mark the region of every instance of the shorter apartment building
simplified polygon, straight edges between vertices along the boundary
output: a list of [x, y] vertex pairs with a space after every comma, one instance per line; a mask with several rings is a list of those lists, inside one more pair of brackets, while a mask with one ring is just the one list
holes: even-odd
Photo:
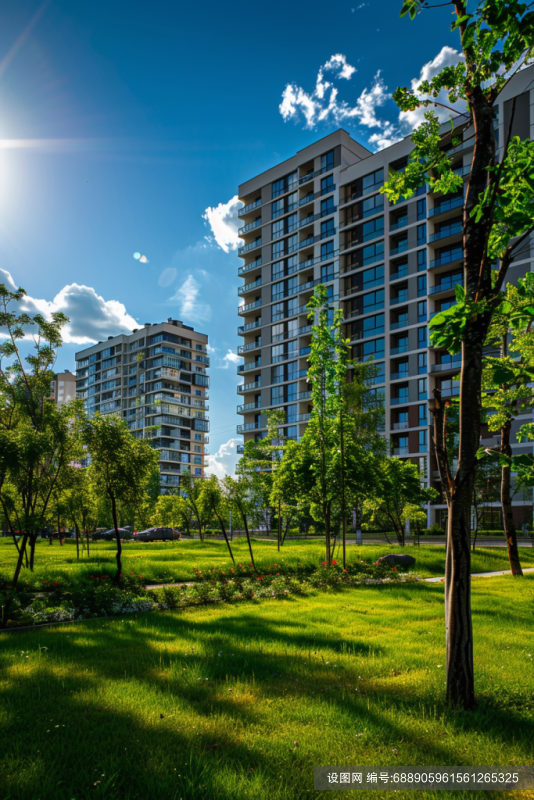
[[65, 370], [64, 372], [56, 374], [51, 382], [50, 389], [50, 398], [59, 406], [69, 402], [76, 398], [76, 377], [72, 372]]
[[208, 336], [170, 317], [166, 322], [154, 324], [149, 323], [127, 335], [121, 334], [76, 353], [76, 396], [84, 401], [86, 411], [90, 417], [96, 413], [119, 415], [126, 420], [133, 436], [140, 438], [150, 438], [153, 446], [158, 450], [162, 490], [179, 487], [181, 475], [187, 472], [198, 478], [204, 478], [209, 428], [208, 409], [209, 378], [207, 374], [209, 359], [207, 352]]

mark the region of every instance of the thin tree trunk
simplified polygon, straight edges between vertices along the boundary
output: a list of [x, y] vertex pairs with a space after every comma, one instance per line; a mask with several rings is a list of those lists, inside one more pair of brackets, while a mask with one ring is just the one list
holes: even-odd
[[[11, 588], [16, 589], [23, 563], [24, 554], [28, 538], [28, 532], [23, 533], [21, 549], [19, 551], [14, 574], [12, 581]], [[6, 603], [1, 610], [0, 627], [4, 628], [8, 625], [11, 606], [11, 600], [7, 599]]]
[[[513, 513], [511, 495], [510, 489], [511, 485], [511, 467], [509, 463], [502, 466], [501, 493], [501, 502], [508, 553], [511, 573], [514, 577], [523, 575], [519, 557], [517, 541], [517, 534], [513, 518]], [[512, 456], [512, 449], [510, 444], [511, 422], [510, 418], [501, 429], [501, 454], [509, 458]]]
[[223, 534], [227, 547], [233, 562], [235, 565], [235, 560], [230, 543], [227, 536], [226, 530], [222, 516], [220, 516], [216, 508], [215, 504], [213, 504], [213, 510], [219, 521]]
[[253, 568], [256, 569], [252, 547], [249, 532], [247, 521], [245, 513], [241, 512], [242, 517], [244, 524], [245, 531], [249, 548], [250, 555]]
[[76, 520], [74, 520], [76, 539], [77, 559], [78, 561], [80, 558], [80, 551], [79, 542], [80, 538], [79, 533], [79, 528]]
[[473, 492], [473, 505], [475, 512], [475, 528], [472, 546], [472, 551], [475, 552], [476, 544], [478, 533], [479, 522], [478, 509], [478, 504], [476, 487]]
[[278, 505], [278, 537], [277, 546], [278, 552], [280, 552], [281, 546], [281, 502], [279, 498]]
[[120, 538], [120, 534], [118, 529], [117, 516], [115, 496], [111, 495], [112, 513], [116, 539], [117, 545], [116, 561], [117, 565], [117, 572], [114, 581], [116, 583], [118, 583], [122, 574], [122, 564], [121, 560], [122, 550], [122, 546]]

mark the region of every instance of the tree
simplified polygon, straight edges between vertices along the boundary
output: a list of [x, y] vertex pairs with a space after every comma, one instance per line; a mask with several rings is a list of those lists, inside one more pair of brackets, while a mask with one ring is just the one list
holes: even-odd
[[[18, 556], [11, 585], [16, 588], [29, 544], [29, 568], [33, 569], [37, 536], [45, 525], [53, 493], [70, 461], [78, 457], [80, 448], [79, 419], [82, 409], [79, 402], [57, 406], [50, 398], [50, 383], [54, 376], [52, 369], [56, 361], [58, 350], [62, 343], [61, 329], [69, 320], [64, 314], [54, 313], [49, 321], [39, 314], [32, 317], [21, 311], [26, 293], [22, 287], [12, 292], [4, 284], [0, 284], [0, 326], [7, 330], [7, 338], [0, 346], [0, 501], [17, 546]], [[33, 333], [33, 351], [23, 360], [19, 345], [20, 341]], [[9, 615], [9, 609], [4, 607], [4, 625]], [[19, 533], [19, 539], [14, 535], [15, 525]]]
[[[447, 700], [452, 707], [474, 708], [475, 703], [472, 626], [470, 596], [470, 513], [480, 433], [483, 348], [494, 311], [501, 301], [501, 292], [511, 260], [534, 227], [531, 204], [534, 197], [534, 143], [511, 136], [515, 107], [514, 102], [501, 158], [498, 163], [494, 131], [495, 109], [500, 93], [517, 70], [533, 58], [534, 12], [519, 0], [481, 0], [471, 13], [466, 0], [451, 0], [455, 14], [452, 31], [458, 31], [464, 59], [455, 66], [449, 66], [414, 89], [398, 88], [393, 96], [402, 112], [439, 104], [437, 98], [443, 89], [452, 105], [463, 100], [467, 110], [456, 123], [450, 143], [454, 149], [464, 135], [473, 140], [474, 150], [463, 211], [464, 288], [457, 286], [457, 304], [431, 320], [432, 343], [463, 354], [460, 384], [459, 457], [455, 475], [448, 467], [443, 442], [444, 410], [439, 390], [434, 390], [434, 443], [442, 484], [448, 501], [448, 518], [445, 596], [447, 655]], [[383, 189], [393, 203], [401, 196], [409, 197], [426, 182], [432, 192], [448, 193], [462, 187], [462, 179], [452, 169], [451, 158], [443, 147], [439, 121], [434, 111], [425, 111], [425, 120], [412, 134], [413, 149], [405, 172], [392, 174]], [[406, 0], [400, 12], [414, 18], [418, 12], [432, 6], [424, 0]]]
[[187, 535], [191, 535], [192, 511], [185, 498], [174, 492], [158, 496], [151, 520], [154, 525], [176, 527], [187, 532]]
[[210, 478], [203, 481], [200, 499], [200, 505], [206, 515], [210, 513], [214, 514], [218, 521], [220, 526], [231, 558], [235, 564], [235, 560], [230, 543], [228, 539], [225, 520], [228, 518], [228, 505], [227, 498], [221, 488], [219, 481], [215, 475], [211, 475]]
[[202, 481], [192, 477], [190, 473], [186, 472], [180, 477], [180, 488], [183, 496], [186, 500], [197, 522], [201, 541], [204, 541], [204, 530], [206, 522], [205, 507], [203, 507], [200, 501], [202, 486]]
[[379, 490], [374, 498], [367, 499], [364, 503], [365, 510], [369, 512], [373, 520], [378, 515], [384, 515], [393, 528], [399, 544], [404, 547], [405, 541], [406, 520], [421, 521], [421, 506], [433, 501], [438, 493], [432, 488], [425, 489], [421, 483], [423, 477], [415, 464], [407, 460], [403, 460], [393, 457], [383, 457], [378, 472]]
[[158, 462], [158, 455], [147, 440], [133, 438], [125, 421], [119, 417], [110, 415], [102, 416], [98, 414], [84, 421], [83, 434], [92, 461], [89, 469], [97, 491], [108, 496], [111, 503], [112, 515], [117, 545], [116, 563], [117, 567], [115, 582], [119, 582], [122, 572], [122, 548], [117, 515], [117, 503], [126, 503], [136, 506], [144, 497], [154, 464]]
[[89, 529], [96, 519], [97, 510], [94, 493], [88, 470], [77, 463], [72, 463], [67, 471], [64, 492], [64, 502], [67, 514], [70, 518], [75, 529], [77, 554], [79, 560], [80, 532], [86, 532], [87, 555], [89, 555]]
[[256, 570], [248, 523], [249, 518], [255, 514], [255, 501], [253, 493], [251, 491], [251, 483], [244, 474], [236, 478], [227, 475], [223, 480], [223, 485], [227, 503], [238, 513], [242, 520], [246, 536], [253, 568]]

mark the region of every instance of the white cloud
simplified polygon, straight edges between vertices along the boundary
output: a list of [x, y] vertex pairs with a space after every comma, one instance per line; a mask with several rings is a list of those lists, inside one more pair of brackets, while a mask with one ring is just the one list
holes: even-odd
[[229, 349], [227, 354], [221, 359], [222, 364], [219, 368], [225, 369], [229, 368], [230, 364], [238, 364], [242, 362], [242, 356], [241, 356]]
[[[315, 88], [311, 93], [306, 92], [303, 88], [293, 83], [288, 84], [284, 90], [279, 110], [285, 121], [303, 119], [304, 127], [312, 129], [322, 122], [341, 124], [348, 122], [371, 129], [376, 129], [368, 138], [369, 144], [377, 150], [387, 147], [404, 138], [423, 118], [426, 108], [418, 109], [414, 112], [398, 113], [396, 120], [380, 117], [377, 111], [385, 106], [392, 97], [379, 72], [375, 75], [371, 87], [365, 87], [351, 106], [347, 101], [339, 99], [339, 89], [323, 77], [326, 71], [334, 72], [332, 80], [343, 78], [350, 80], [355, 70], [347, 61], [345, 56], [336, 53], [318, 71]], [[429, 80], [446, 66], [456, 64], [463, 57], [461, 53], [445, 45], [436, 57], [423, 66], [418, 78], [412, 80], [411, 85], [415, 92], [423, 80]], [[438, 106], [435, 110], [442, 122], [454, 116], [451, 112]], [[442, 92], [436, 101], [448, 105], [446, 92]], [[453, 107], [459, 113], [465, 110], [465, 104], [459, 103]], [[366, 3], [361, 3], [356, 10], [362, 8]]]
[[177, 275], [177, 270], [171, 267], [164, 270], [161, 274], [158, 280], [158, 284], [162, 287], [167, 287], [172, 284], [175, 279]]
[[[127, 312], [123, 304], [115, 300], [106, 300], [95, 292], [94, 288], [74, 283], [64, 287], [51, 301], [26, 296], [20, 303], [20, 311], [24, 311], [32, 316], [39, 313], [50, 319], [53, 312], [63, 312], [71, 321], [62, 329], [63, 342], [81, 345], [103, 340], [109, 336], [131, 333], [132, 329], [139, 326], [135, 319]], [[12, 292], [17, 288], [10, 273], [0, 268], [0, 283], [4, 283]]]
[[[237, 233], [241, 223], [238, 217], [237, 213], [242, 204], [236, 195], [226, 203], [220, 203], [215, 207], [208, 207], [202, 217], [209, 223], [214, 238], [217, 244], [227, 253], [231, 250], [235, 250], [241, 243]], [[208, 241], [211, 241], [211, 237], [206, 237]]]
[[[416, 90], [422, 81], [430, 80], [438, 74], [441, 70], [447, 66], [455, 65], [464, 58], [462, 53], [448, 46], [444, 46], [435, 58], [423, 65], [419, 77], [411, 80], [411, 87], [416, 94], [424, 99], [427, 99]], [[429, 109], [423, 107], [411, 112], [399, 112], [399, 122], [411, 130], [423, 121], [425, 112]], [[449, 111], [438, 106], [434, 109], [430, 106], [436, 113], [442, 122], [446, 121], [456, 116]], [[450, 106], [446, 91], [442, 90], [435, 101]], [[452, 107], [460, 113], [465, 112], [465, 103], [461, 101]]]
[[212, 311], [210, 305], [198, 302], [198, 296], [200, 292], [200, 284], [194, 279], [193, 275], [189, 275], [181, 286], [170, 299], [169, 303], [179, 303], [180, 315], [184, 320], [195, 322], [204, 322], [210, 320]]
[[233, 475], [239, 458], [236, 450], [237, 444], [242, 443], [242, 439], [232, 438], [220, 446], [218, 450], [215, 454], [208, 456], [207, 462], [207, 473], [216, 475], [220, 480], [227, 475]]

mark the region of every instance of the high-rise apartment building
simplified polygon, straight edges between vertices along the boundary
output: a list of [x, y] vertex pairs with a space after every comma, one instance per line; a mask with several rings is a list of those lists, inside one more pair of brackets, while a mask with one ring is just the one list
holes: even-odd
[[58, 405], [62, 405], [75, 399], [76, 395], [76, 376], [67, 370], [62, 373], [55, 374], [54, 378], [51, 382], [50, 389], [50, 397]]
[[208, 413], [209, 357], [207, 352], [208, 336], [176, 320], [170, 319], [166, 322], [154, 324], [146, 323], [143, 328], [135, 330], [129, 335], [119, 335], [78, 352], [76, 358], [77, 397], [83, 399], [87, 413], [117, 414], [126, 420], [133, 435], [138, 438], [150, 438], [153, 445], [159, 452], [162, 489], [180, 486], [180, 474], [187, 472], [198, 478], [204, 477], [209, 427]]
[[[403, 170], [413, 146], [409, 137], [375, 154], [353, 141], [347, 132], [340, 129], [239, 187], [242, 246], [237, 250], [242, 262], [238, 332], [244, 339], [238, 350], [245, 362], [237, 368], [244, 378], [238, 390], [242, 404], [237, 407], [244, 420], [237, 430], [246, 438], [260, 438], [266, 431], [265, 410], [281, 407], [286, 411], [286, 435], [297, 439], [303, 434], [311, 410], [307, 368], [311, 334], [306, 305], [318, 282], [326, 285], [333, 306], [343, 309], [345, 336], [351, 341], [354, 360], [374, 359], [379, 371], [375, 391], [385, 396], [386, 434], [395, 455], [417, 462], [427, 482], [439, 488], [437, 466], [430, 451], [430, 405], [436, 385], [444, 397], [459, 395], [459, 384], [452, 379], [461, 367], [461, 358], [430, 346], [427, 324], [433, 315], [455, 304], [455, 286], [463, 284], [462, 216], [464, 191], [446, 195], [428, 193], [423, 186], [413, 198], [391, 205], [380, 191], [391, 169]], [[514, 97], [512, 135], [534, 138], [534, 66], [519, 72], [500, 95], [495, 131], [499, 155], [507, 135]], [[443, 146], [452, 159], [455, 171], [467, 181], [474, 145], [473, 131], [457, 120], [456, 135], [462, 143], [452, 148], [450, 125], [442, 126]], [[523, 247], [511, 266], [508, 280], [513, 282], [532, 268], [530, 243]], [[518, 495], [515, 500], [518, 522], [532, 519], [532, 500]], [[428, 510], [429, 523], [443, 522], [446, 506], [444, 500]], [[494, 444], [496, 440], [485, 430], [483, 443]]]

